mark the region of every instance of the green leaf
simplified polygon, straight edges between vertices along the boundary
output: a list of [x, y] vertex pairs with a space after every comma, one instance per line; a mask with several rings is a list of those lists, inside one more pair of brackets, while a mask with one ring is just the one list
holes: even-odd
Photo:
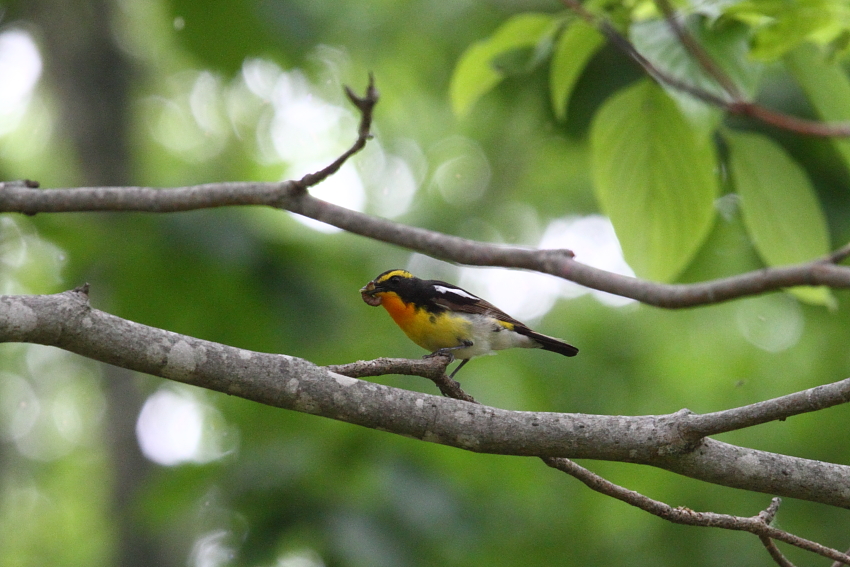
[[494, 87], [505, 77], [507, 69], [497, 67], [494, 63], [502, 56], [502, 64], [506, 59], [510, 60], [510, 53], [525, 49], [536, 48], [540, 45], [547, 46], [560, 23], [559, 19], [547, 14], [526, 13], [513, 16], [498, 28], [491, 37], [473, 44], [464, 52], [454, 70], [449, 87], [450, 98], [453, 110], [458, 117], [466, 116], [477, 101]]
[[710, 231], [715, 215], [713, 203], [718, 191], [715, 150], [710, 137], [698, 134], [684, 118], [673, 101], [655, 83], [645, 80], [618, 93], [606, 102], [595, 117], [591, 131], [591, 146], [596, 196], [606, 214], [610, 217], [621, 243], [626, 260], [639, 276], [659, 281], [671, 281], [687, 266]]
[[[763, 65], [751, 61], [748, 56], [750, 35], [749, 29], [743, 24], [726, 21], [709, 26], [709, 19], [701, 16], [691, 16], [686, 19], [685, 27], [715, 63], [747, 98], [754, 98]], [[630, 29], [630, 38], [639, 52], [661, 71], [687, 84], [723, 98], [729, 98], [724, 89], [703, 68], [682, 44], [665, 20], [656, 19], [635, 24]], [[672, 87], [665, 86], [665, 90], [677, 103], [682, 111], [694, 125], [710, 131], [716, 128], [723, 114], [721, 110]]]
[[[753, 133], [728, 132], [724, 134], [729, 148], [729, 163], [732, 180], [740, 199], [740, 205], [745, 225], [760, 256], [768, 266], [781, 266], [809, 261], [828, 254], [830, 245], [826, 220], [809, 180], [802, 169], [777, 143], [762, 135]], [[803, 288], [794, 294], [804, 301], [828, 305], [835, 302], [827, 288]]]
[[727, 16], [746, 23], [755, 29], [755, 33], [751, 53], [752, 57], [766, 61], [772, 61], [782, 57], [788, 52], [806, 41], [825, 44], [837, 39], [850, 28], [850, 4], [845, 0], [745, 0], [729, 7], [725, 12]]
[[[842, 67], [836, 62], [828, 62], [814, 45], [804, 44], [787, 55], [785, 60], [787, 67], [804, 92], [820, 118], [826, 121], [850, 121], [850, 79]], [[841, 157], [847, 170], [850, 171], [850, 139], [832, 138], [832, 143]]]
[[551, 101], [555, 115], [558, 120], [565, 120], [570, 97], [575, 84], [588, 62], [593, 56], [604, 44], [604, 38], [596, 29], [582, 21], [578, 20], [568, 27], [559, 37], [556, 44], [550, 70], [550, 81]]

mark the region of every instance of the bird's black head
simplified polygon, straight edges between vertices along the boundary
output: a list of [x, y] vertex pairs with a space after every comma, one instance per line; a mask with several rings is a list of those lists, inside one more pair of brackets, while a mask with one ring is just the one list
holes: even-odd
[[429, 289], [425, 281], [414, 276], [405, 270], [399, 269], [392, 269], [382, 273], [360, 290], [364, 301], [370, 305], [376, 306], [381, 303], [380, 298], [381, 294], [394, 293], [406, 303], [415, 303], [419, 305], [425, 305], [432, 294], [428, 293]]

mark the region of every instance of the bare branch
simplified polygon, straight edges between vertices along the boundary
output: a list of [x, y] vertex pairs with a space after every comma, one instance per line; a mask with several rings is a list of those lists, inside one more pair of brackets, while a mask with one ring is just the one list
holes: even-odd
[[570, 250], [540, 250], [492, 245], [407, 226], [346, 209], [312, 197], [305, 190], [338, 170], [344, 162], [362, 148], [369, 139], [373, 112], [378, 96], [372, 76], [364, 97], [360, 98], [347, 89], [348, 96], [362, 113], [357, 139], [351, 148], [326, 168], [297, 180], [273, 183], [251, 182], [224, 182], [166, 189], [147, 187], [91, 187], [39, 190], [37, 182], [0, 182], [0, 212], [18, 212], [31, 215], [38, 213], [113, 211], [136, 212], [176, 212], [227, 206], [261, 205], [285, 209], [369, 238], [405, 247], [437, 258], [469, 265], [528, 269], [553, 275], [591, 288], [634, 299], [650, 305], [668, 308], [679, 308], [710, 304], [800, 285], [821, 285], [837, 288], [850, 288], [850, 268], [835, 264], [850, 253], [849, 245], [826, 258], [792, 266], [760, 270], [727, 278], [692, 284], [661, 284], [604, 271], [575, 261]]
[[418, 360], [381, 358], [369, 361], [361, 361], [347, 364], [326, 366], [326, 370], [351, 377], [356, 378], [394, 374], [421, 376], [433, 381], [443, 395], [452, 398], [472, 402], [476, 401], [460, 388], [460, 384], [445, 373], [447, 366], [454, 361], [454, 357], [443, 355], [429, 355]]
[[372, 138], [371, 129], [374, 108], [378, 101], [379, 95], [374, 83], [374, 77], [370, 72], [368, 84], [364, 98], [358, 97], [349, 87], [345, 86], [345, 91], [348, 98], [361, 113], [361, 119], [358, 131], [358, 137], [354, 144], [344, 153], [332, 163], [318, 172], [308, 174], [296, 183], [296, 187], [304, 193], [309, 188], [319, 183], [338, 171], [341, 166], [352, 156], [364, 148], [368, 140]]
[[[667, 504], [650, 498], [642, 494], [618, 485], [566, 458], [560, 457], [541, 457], [544, 463], [577, 479], [593, 490], [622, 501], [673, 523], [703, 527], [713, 527], [756, 534], [777, 563], [784, 567], [794, 567], [784, 557], [775, 545], [773, 538], [826, 557], [838, 560], [850, 559], [850, 556], [812, 541], [770, 526], [779, 510], [781, 499], [777, 497], [773, 498], [769, 506], [754, 517], [748, 518], [709, 512], [698, 512], [682, 507], [674, 508]], [[447, 395], [478, 404], [474, 399], [457, 386], [457, 391]]]
[[833, 252], [828, 256], [824, 260], [824, 262], [833, 263], [837, 264], [847, 258], [850, 254], [850, 243], [848, 243]]
[[227, 182], [166, 189], [143, 187], [87, 187], [43, 190], [26, 187], [17, 182], [0, 183], [0, 212], [18, 212], [29, 214], [48, 212], [120, 211], [129, 212], [175, 212], [236, 205], [262, 205], [285, 209], [369, 238], [397, 245], [441, 259], [471, 266], [494, 266], [532, 270], [553, 275], [591, 288], [634, 299], [650, 305], [667, 308], [680, 308], [711, 304], [800, 285], [825, 286], [836, 288], [850, 288], [850, 268], [832, 263], [832, 257], [795, 265], [759, 270], [726, 278], [691, 284], [661, 284], [608, 272], [576, 261], [569, 250], [545, 250], [493, 245], [408, 226], [343, 208], [315, 198], [301, 190], [299, 182], [286, 181], [277, 183], [249, 182]]
[[[708, 436], [747, 428], [775, 421], [785, 420], [794, 416], [817, 411], [850, 402], [850, 378], [836, 382], [818, 386], [802, 391], [736, 408], [703, 414], [697, 414], [685, 409], [663, 418], [672, 421], [669, 425], [670, 434], [666, 441], [668, 445], [663, 451], [669, 453], [680, 453], [692, 450], [696, 443]], [[464, 392], [454, 380], [447, 382], [445, 371], [452, 359], [445, 357], [427, 357], [419, 360], [384, 358], [326, 367], [329, 371], [357, 378], [394, 374], [422, 376], [436, 383], [444, 395], [458, 399], [474, 402], [473, 398]]]
[[[699, 512], [683, 507], [674, 507], [612, 483], [568, 459], [560, 458], [543, 458], [546, 464], [576, 478], [593, 490], [620, 500], [659, 517], [677, 524], [719, 528], [737, 531], [745, 531], [763, 537], [775, 539], [828, 558], [844, 561], [850, 560], [850, 556], [817, 543], [773, 527], [769, 525], [772, 516], [763, 512], [754, 517], [748, 518], [710, 512]], [[778, 498], [774, 498], [768, 510], [777, 508], [780, 502]]]
[[[837, 560], [836, 560], [832, 563], [831, 567], [841, 567], [845, 565], [850, 565], [847, 561]], [[850, 549], [849, 549], [844, 553], [850, 556]]]
[[764, 523], [769, 525], [773, 523], [777, 515], [782, 502], [781, 498], [776, 497], [771, 500], [770, 506], [764, 510], [760, 512], [757, 517]]
[[[707, 438], [694, 444], [680, 435], [691, 413], [684, 411], [662, 416], [622, 416], [510, 411], [366, 382], [331, 372], [299, 358], [248, 351], [134, 323], [92, 308], [83, 289], [46, 296], [0, 296], [0, 342], [25, 342], [54, 346], [114, 365], [194, 385], [274, 406], [324, 417], [476, 452], [525, 456], [585, 458], [646, 464], [717, 484], [850, 508], [850, 467], [738, 447]], [[390, 359], [383, 359], [387, 368], [396, 363]]]
[[418, 359], [382, 358], [339, 365], [330, 365], [325, 367], [328, 371], [354, 378], [360, 378], [394, 374], [425, 377], [429, 379], [445, 372], [446, 367], [451, 363], [452, 358], [443, 356]]
[[788, 560], [781, 552], [775, 544], [773, 540], [769, 537], [760, 535], [759, 538], [762, 544], [764, 545], [771, 557], [781, 567], [795, 567], [795, 565]]
[[804, 135], [823, 137], [850, 137], [850, 124], [845, 122], [827, 123], [805, 119], [774, 111], [752, 102], [738, 101], [730, 104], [724, 109], [732, 114], [751, 117], [773, 126], [792, 132]]
[[741, 429], [777, 420], [783, 420], [793, 416], [816, 411], [844, 403], [850, 402], [850, 378], [833, 383], [819, 386], [799, 392], [737, 408], [705, 414], [690, 414], [682, 424], [679, 431], [683, 438], [695, 440], [707, 436]]

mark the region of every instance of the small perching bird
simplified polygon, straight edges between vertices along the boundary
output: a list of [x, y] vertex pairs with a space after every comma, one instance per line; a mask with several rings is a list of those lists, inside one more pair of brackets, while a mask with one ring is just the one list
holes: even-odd
[[449, 377], [454, 376], [471, 358], [510, 348], [540, 348], [567, 356], [575, 356], [578, 352], [577, 348], [559, 339], [538, 333], [484, 300], [454, 285], [439, 280], [423, 280], [400, 268], [383, 272], [360, 290], [363, 301], [372, 306], [382, 305], [397, 324], [414, 343], [434, 354], [451, 354], [462, 361]]

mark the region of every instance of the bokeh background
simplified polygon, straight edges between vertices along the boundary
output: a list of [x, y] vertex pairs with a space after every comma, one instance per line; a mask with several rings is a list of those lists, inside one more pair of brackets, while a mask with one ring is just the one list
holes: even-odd
[[[362, 92], [372, 71], [381, 94], [373, 139], [364, 152], [312, 192], [320, 198], [412, 225], [491, 242], [574, 249], [581, 260], [628, 275], [614, 232], [593, 198], [586, 136], [591, 115], [605, 97], [642, 75], [618, 51], [603, 48], [580, 79], [565, 123], [554, 120], [543, 70], [511, 76], [461, 121], [452, 114], [447, 90], [453, 67], [464, 49], [519, 11], [559, 11], [559, 3], [542, 1], [338, 0], [21, 0], [0, 2], [0, 179], [36, 178], [45, 187], [100, 185], [175, 186], [225, 180], [280, 180], [299, 176], [331, 161], [354, 140], [358, 117], [343, 96], [342, 84]], [[537, 460], [474, 454], [286, 411], [103, 365], [48, 347], [9, 344], [0, 346], [0, 566], [318, 566], [767, 565], [770, 560], [754, 536], [673, 525], [595, 493]], [[234, 208], [173, 214], [0, 215], [0, 283], [3, 293], [54, 293], [89, 281], [93, 306], [138, 322], [252, 350], [285, 353], [328, 365], [382, 356], [417, 357], [423, 352], [405, 338], [383, 311], [365, 306], [357, 290], [375, 275], [394, 266], [460, 284], [548, 334], [562, 337], [582, 349], [574, 360], [536, 351], [512, 351], [474, 361], [459, 376], [465, 388], [483, 403], [516, 410], [624, 414], [663, 414], [684, 408], [705, 413], [758, 401], [847, 377], [850, 304], [840, 291], [837, 310], [808, 306], [780, 293], [696, 309], [669, 312], [580, 288], [552, 278], [513, 271], [457, 267], [266, 208]], [[652, 468], [612, 463], [583, 462], [611, 480], [677, 506], [751, 516], [768, 505], [770, 497], [701, 483]], [[850, 461], [846, 406], [730, 434], [719, 439], [765, 450], [842, 463]], [[827, 142], [771, 132], [813, 176], [836, 246], [848, 240], [848, 178]], [[762, 267], [735, 210], [722, 203], [713, 233], [680, 281], [695, 281]], [[848, 512], [787, 499], [778, 526], [843, 550], [850, 544]], [[774, 106], [806, 116], [810, 112], [794, 83], [780, 73], [769, 77], [764, 97]], [[436, 393], [434, 386], [418, 378], [386, 376], [379, 383]], [[817, 561], [789, 550], [795, 560]]]

